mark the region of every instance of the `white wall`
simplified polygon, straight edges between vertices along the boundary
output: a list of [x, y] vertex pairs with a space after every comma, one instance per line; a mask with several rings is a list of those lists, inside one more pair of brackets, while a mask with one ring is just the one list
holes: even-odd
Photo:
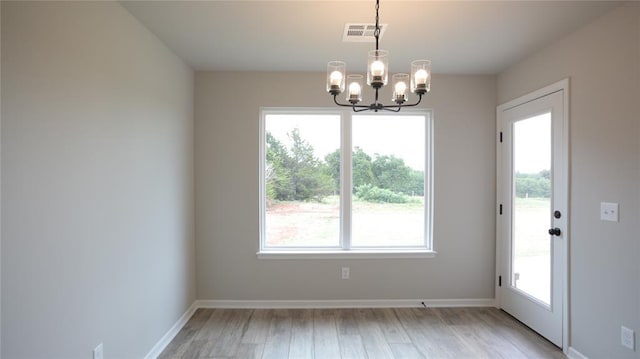
[[[438, 254], [435, 259], [407, 260], [317, 260], [294, 261], [260, 260], [256, 258], [259, 242], [258, 204], [259, 116], [260, 107], [334, 107], [332, 100], [324, 88], [325, 74], [319, 73], [196, 72], [195, 129], [196, 151], [196, 233], [198, 298], [217, 300], [310, 300], [345, 299], [470, 299], [494, 297], [495, 220], [495, 76], [434, 76], [432, 93], [426, 98], [426, 107], [434, 108], [435, 130], [435, 195], [434, 244]], [[340, 266], [351, 266], [351, 279], [347, 281], [340, 279]]]
[[[502, 103], [566, 77], [570, 77], [570, 164], [571, 168], [570, 231], [570, 290], [571, 346], [589, 358], [640, 358], [640, 351], [635, 353], [620, 346], [620, 326], [624, 325], [638, 332], [640, 328], [640, 185], [640, 96], [640, 3], [628, 3], [507, 70], [498, 76], [498, 102]], [[599, 220], [599, 205], [601, 201], [616, 202], [620, 205], [620, 223], [603, 222]]]
[[90, 358], [93, 347], [103, 342], [105, 358], [142, 358], [195, 300], [193, 217], [193, 72], [116, 2], [2, 2], [2, 357], [7, 358]]

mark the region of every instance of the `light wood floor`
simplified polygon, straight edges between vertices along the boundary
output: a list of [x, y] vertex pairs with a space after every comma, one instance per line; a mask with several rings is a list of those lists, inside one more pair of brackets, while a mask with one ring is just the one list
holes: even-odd
[[561, 350], [504, 312], [494, 308], [404, 308], [396, 309], [199, 309], [158, 358], [239, 358], [302, 358], [335, 359], [360, 358], [566, 358]]

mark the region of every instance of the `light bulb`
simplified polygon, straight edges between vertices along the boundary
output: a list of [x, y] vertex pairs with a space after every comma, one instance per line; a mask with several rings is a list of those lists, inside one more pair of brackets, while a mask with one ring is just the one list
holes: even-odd
[[371, 74], [374, 76], [383, 76], [384, 72], [384, 63], [378, 59], [371, 64]]
[[420, 69], [416, 71], [414, 76], [416, 84], [423, 85], [425, 85], [427, 81], [428, 73], [427, 71], [423, 69]]
[[404, 95], [406, 91], [407, 87], [405, 83], [405, 82], [400, 81], [395, 84], [395, 91], [396, 95]]
[[351, 97], [356, 96], [358, 98], [361, 92], [361, 88], [358, 82], [352, 82], [349, 86], [349, 93]]
[[341, 83], [343, 76], [341, 72], [336, 70], [330, 73], [330, 84], [333, 85], [339, 86]]

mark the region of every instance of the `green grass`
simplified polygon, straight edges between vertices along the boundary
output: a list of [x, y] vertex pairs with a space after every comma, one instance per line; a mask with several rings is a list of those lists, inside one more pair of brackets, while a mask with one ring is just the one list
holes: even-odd
[[516, 198], [514, 206], [514, 251], [515, 255], [524, 257], [541, 255], [549, 253], [550, 249], [550, 238], [548, 234], [548, 229], [551, 228], [551, 217], [550, 198]]

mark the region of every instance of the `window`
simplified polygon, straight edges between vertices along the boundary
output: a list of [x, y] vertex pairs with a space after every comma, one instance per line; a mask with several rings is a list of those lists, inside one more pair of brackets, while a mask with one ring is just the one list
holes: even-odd
[[406, 256], [429, 256], [433, 254], [431, 236], [432, 181], [431, 154], [431, 113], [427, 111], [407, 111], [391, 114], [361, 114], [331, 110], [281, 109], [263, 109], [260, 122], [260, 217], [261, 239], [259, 256], [285, 258], [295, 254], [321, 258], [335, 255]]

